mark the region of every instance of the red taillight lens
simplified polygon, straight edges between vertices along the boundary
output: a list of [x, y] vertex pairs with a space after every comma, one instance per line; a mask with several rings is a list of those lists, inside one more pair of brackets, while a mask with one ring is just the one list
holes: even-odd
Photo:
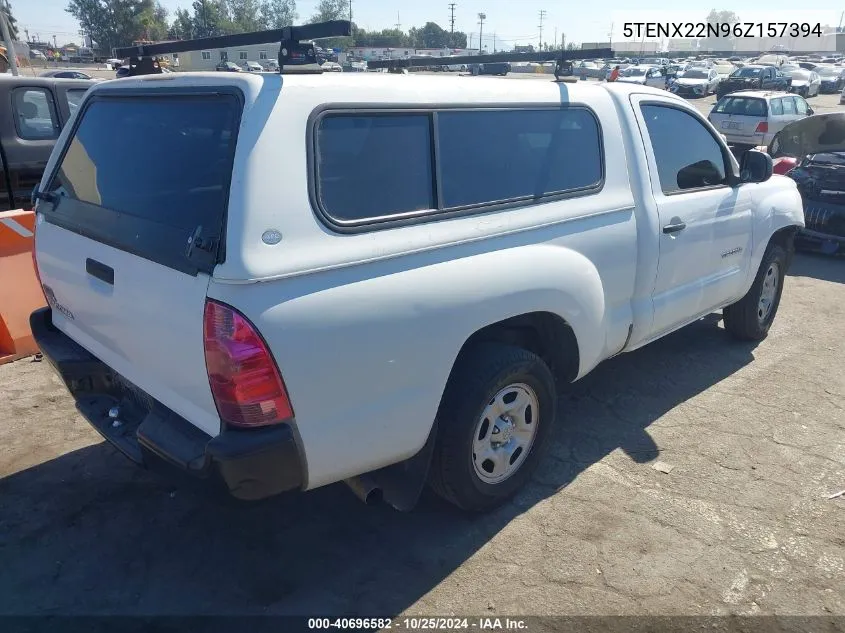
[[756, 133], [767, 133], [768, 131], [768, 123], [765, 121], [763, 121], [759, 123], [756, 129]]
[[207, 371], [211, 388], [218, 411], [223, 421], [235, 426], [252, 427], [271, 425], [293, 417], [293, 412], [284, 383], [274, 361], [263, 340], [249, 321], [234, 308], [207, 299], [204, 314], [204, 347]]

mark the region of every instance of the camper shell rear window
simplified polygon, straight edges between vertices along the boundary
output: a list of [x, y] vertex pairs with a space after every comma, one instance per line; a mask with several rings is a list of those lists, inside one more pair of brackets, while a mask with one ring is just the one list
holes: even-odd
[[93, 239], [190, 274], [200, 271], [210, 272], [222, 255], [221, 249], [242, 97], [233, 93], [169, 93], [161, 89], [140, 94], [94, 95], [86, 103], [47, 188], [56, 195], [57, 202], [46, 206], [45, 219]]

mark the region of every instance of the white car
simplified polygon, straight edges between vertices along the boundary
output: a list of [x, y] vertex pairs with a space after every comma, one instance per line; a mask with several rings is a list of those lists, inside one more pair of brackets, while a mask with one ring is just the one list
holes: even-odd
[[799, 69], [784, 72], [792, 78], [791, 87], [791, 92], [806, 98], [818, 95], [820, 91], [821, 83], [821, 79], [818, 73], [814, 71], [810, 71], [798, 68]]
[[724, 96], [715, 105], [708, 117], [713, 126], [726, 136], [729, 144], [742, 147], [767, 146], [778, 132], [788, 123], [813, 114], [813, 110], [802, 96], [781, 92], [741, 91]]
[[343, 70], [342, 66], [339, 63], [327, 61], [320, 66], [324, 72], [342, 72]]
[[[380, 489], [386, 501], [401, 509], [411, 509], [426, 482], [450, 503], [477, 512], [502, 504], [530, 480], [546, 449], [568, 429], [556, 427], [559, 388], [590, 373], [602, 360], [636, 349], [720, 309], [727, 332], [742, 340], [763, 340], [777, 314], [796, 230], [804, 224], [801, 199], [793, 181], [773, 176], [770, 157], [750, 150], [739, 165], [715, 129], [688, 102], [665, 91], [621, 83], [559, 85], [552, 81], [509, 81], [375, 73], [269, 74], [196, 72], [100, 83], [89, 89], [73, 125], [63, 130], [39, 184], [34, 259], [49, 306], [32, 314], [31, 325], [40, 349], [67, 385], [82, 415], [113, 445], [138, 464], [154, 467], [163, 462], [248, 500], [345, 481], [365, 501]], [[145, 168], [127, 170], [126, 156]]]
[[253, 61], [246, 61], [241, 63], [241, 67], [244, 71], [249, 72], [264, 72], [264, 67], [257, 62]]
[[654, 66], [632, 66], [621, 70], [617, 81], [624, 83], [632, 83], [636, 84], [662, 88], [666, 87], [666, 77], [661, 68]]
[[693, 67], [685, 71], [682, 76], [676, 78], [672, 83], [670, 89], [672, 92], [681, 96], [691, 96], [702, 97], [716, 92], [720, 81], [718, 73], [714, 68], [697, 67]]

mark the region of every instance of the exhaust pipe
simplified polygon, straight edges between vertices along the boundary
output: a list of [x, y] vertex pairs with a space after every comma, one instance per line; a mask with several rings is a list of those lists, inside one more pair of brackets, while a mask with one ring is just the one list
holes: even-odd
[[369, 475], [364, 474], [359, 476], [343, 480], [347, 485], [358, 498], [367, 505], [373, 505], [379, 503], [382, 499], [382, 490], [376, 484]]

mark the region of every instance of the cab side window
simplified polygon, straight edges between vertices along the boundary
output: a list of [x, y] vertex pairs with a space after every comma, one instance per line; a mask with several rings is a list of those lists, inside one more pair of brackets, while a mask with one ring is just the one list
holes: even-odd
[[[692, 115], [678, 108], [659, 105], [643, 105], [641, 108], [656, 162], [661, 189], [667, 195], [689, 190], [717, 186], [727, 184], [727, 173], [722, 147], [703, 123]], [[677, 139], [684, 139], [684, 143], [679, 143]]]
[[52, 94], [48, 90], [41, 88], [18, 88], [13, 91], [12, 99], [13, 107], [13, 115], [18, 136], [24, 140], [47, 140], [57, 138], [61, 128]]

